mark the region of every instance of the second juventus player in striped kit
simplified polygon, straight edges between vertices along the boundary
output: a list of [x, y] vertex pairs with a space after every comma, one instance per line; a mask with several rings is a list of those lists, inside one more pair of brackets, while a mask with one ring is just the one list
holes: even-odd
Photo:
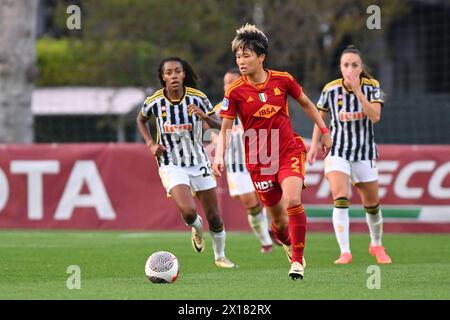
[[[374, 139], [373, 125], [380, 120], [381, 108], [384, 102], [383, 95], [377, 80], [373, 79], [364, 68], [361, 52], [353, 46], [349, 46], [342, 52], [340, 60], [340, 69], [343, 77], [327, 84], [323, 90], [317, 105], [324, 120], [327, 114], [331, 114], [331, 133], [333, 144], [330, 154], [324, 161], [325, 174], [329, 182], [334, 202], [334, 206], [332, 218], [334, 228], [341, 254], [334, 264], [348, 264], [352, 262], [349, 238], [349, 209], [350, 179], [356, 187], [362, 200], [366, 213], [366, 220], [369, 228], [371, 240], [369, 251], [376, 259], [379, 264], [391, 264], [391, 259], [387, 254], [382, 244], [383, 219], [379, 204], [378, 172], [376, 165], [377, 151]], [[317, 144], [320, 132], [319, 128], [315, 126], [310, 150], [307, 155], [308, 163], [313, 163], [317, 153]]]
[[[218, 207], [216, 192], [216, 181], [211, 173], [210, 162], [203, 148], [202, 139], [202, 122], [205, 121], [210, 127], [219, 128], [221, 124], [219, 117], [214, 114], [213, 107], [205, 94], [196, 89], [196, 74], [187, 62], [177, 57], [171, 57], [162, 61], [159, 67], [159, 79], [163, 87], [145, 100], [143, 107], [137, 118], [137, 126], [151, 152], [156, 158], [162, 183], [178, 207], [186, 224], [192, 228], [192, 244], [195, 251], [199, 253], [204, 250], [205, 243], [203, 235], [203, 221], [197, 212], [192, 193], [195, 193], [203, 208], [208, 222], [213, 244], [215, 263], [220, 268], [232, 268], [236, 265], [225, 257], [225, 231], [222, 219]], [[150, 135], [146, 123], [151, 116], [156, 117], [156, 124], [158, 132], [156, 143]]]

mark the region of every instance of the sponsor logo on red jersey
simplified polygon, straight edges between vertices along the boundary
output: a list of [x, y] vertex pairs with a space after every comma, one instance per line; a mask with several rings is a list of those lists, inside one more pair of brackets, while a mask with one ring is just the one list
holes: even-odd
[[268, 104], [264, 104], [259, 110], [252, 115], [256, 117], [270, 118], [276, 114], [281, 108], [280, 107]]

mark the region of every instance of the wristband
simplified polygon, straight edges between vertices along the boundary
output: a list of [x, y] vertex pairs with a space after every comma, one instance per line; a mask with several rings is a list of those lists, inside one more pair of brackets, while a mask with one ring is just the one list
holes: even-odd
[[322, 127], [324, 128], [320, 128], [322, 135], [329, 134], [330, 134], [330, 130], [326, 127]]

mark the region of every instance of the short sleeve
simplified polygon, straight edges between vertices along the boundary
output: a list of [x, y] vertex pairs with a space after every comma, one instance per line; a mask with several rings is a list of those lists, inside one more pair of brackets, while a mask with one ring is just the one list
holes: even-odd
[[320, 110], [326, 112], [330, 111], [329, 110], [328, 101], [328, 92], [327, 90], [323, 90], [321, 94], [317, 103], [316, 107]]
[[373, 88], [370, 94], [369, 99], [370, 97], [369, 102], [372, 103], [376, 102], [381, 103], [382, 107], [384, 104], [384, 99], [385, 101], [384, 93], [381, 89], [378, 81], [372, 79], [373, 84]]
[[237, 110], [237, 105], [235, 100], [232, 95], [233, 91], [226, 95], [225, 96], [221, 104], [221, 109], [219, 115], [219, 116], [223, 118], [234, 119], [236, 118]]
[[300, 85], [290, 74], [289, 77], [287, 79], [287, 93], [295, 99], [298, 100], [300, 99], [303, 93], [302, 87]]
[[208, 115], [210, 115], [214, 113], [214, 108], [209, 99], [206, 96], [201, 99], [201, 107], [202, 111], [206, 113]]
[[152, 109], [153, 103], [147, 101], [150, 99], [146, 99], [146, 100], [143, 104], [141, 110], [141, 115], [147, 118], [150, 118], [153, 114], [153, 107]]

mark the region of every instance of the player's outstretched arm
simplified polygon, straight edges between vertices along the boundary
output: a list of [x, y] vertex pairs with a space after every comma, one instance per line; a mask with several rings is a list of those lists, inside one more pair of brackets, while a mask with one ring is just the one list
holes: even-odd
[[212, 168], [214, 175], [220, 177], [222, 172], [224, 168], [224, 151], [226, 150], [229, 137], [234, 121], [233, 119], [224, 118], [221, 126], [221, 130], [219, 134], [215, 157]]

